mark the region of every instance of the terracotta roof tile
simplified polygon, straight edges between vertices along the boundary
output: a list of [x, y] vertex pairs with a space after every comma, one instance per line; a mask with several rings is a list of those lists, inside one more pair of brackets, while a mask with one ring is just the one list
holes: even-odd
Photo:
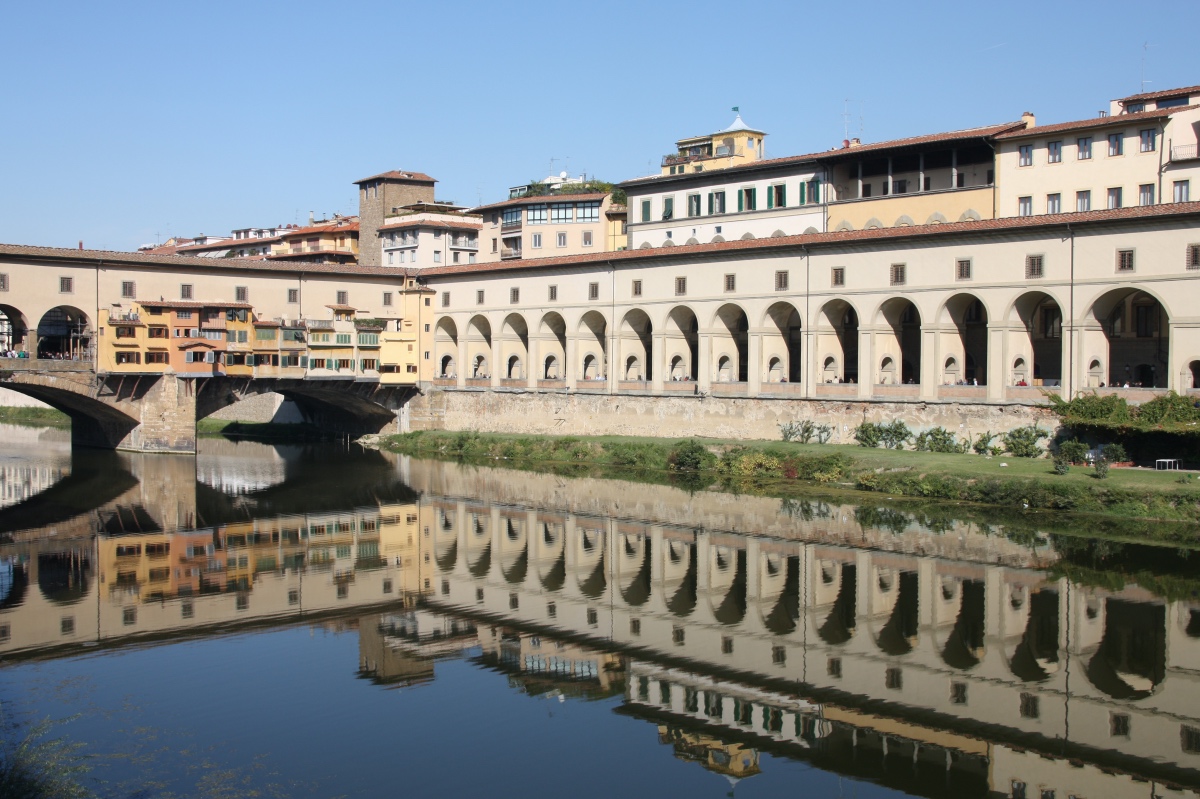
[[498, 209], [504, 207], [533, 204], [543, 204], [585, 201], [589, 200], [602, 201], [608, 195], [602, 192], [559, 195], [529, 196], [509, 199], [504, 201], [484, 205], [471, 209], [470, 213], [479, 213], [480, 211]]
[[437, 180], [426, 174], [418, 172], [413, 172], [394, 170], [371, 176], [354, 182], [356, 184], [361, 184], [366, 182], [384, 179], [403, 180], [415, 182], [432, 183], [436, 183]]
[[211, 301], [211, 302], [198, 301], [136, 300], [131, 300], [130, 303], [136, 303], [146, 308], [190, 309], [216, 308], [252, 309], [252, 305], [242, 302]]
[[1200, 93], [1200, 85], [1142, 93], [1118, 99], [1117, 102], [1124, 105], [1134, 102], [1184, 96]]
[[360, 228], [360, 224], [356, 217], [351, 221], [345, 221], [333, 222], [323, 225], [315, 225], [294, 229], [281, 234], [280, 238], [290, 238], [299, 235], [306, 235], [315, 233], [338, 232], [357, 232]]
[[470, 264], [449, 265], [421, 269], [420, 276], [431, 276], [552, 268], [610, 262], [625, 263], [712, 253], [716, 254], [758, 250], [769, 251], [800, 247], [834, 246], [849, 243], [958, 235], [975, 233], [1031, 230], [1068, 224], [1075, 225], [1160, 217], [1200, 215], [1200, 201], [1188, 203], [1170, 204], [1076, 213], [993, 219], [977, 221], [788, 236], [692, 245], [682, 245], [580, 255]]
[[996, 136], [996, 140], [1005, 140], [1035, 137], [1061, 132], [1125, 125], [1142, 121], [1148, 121], [1167, 117], [1174, 113], [1196, 108], [1200, 106], [1188, 106], [1103, 117], [1039, 126], [1010, 132]]
[[425, 220], [407, 220], [400, 222], [396, 222], [383, 225], [378, 228], [379, 231], [418, 227], [426, 227], [459, 230], [482, 230], [482, 225], [477, 222], [452, 222]]
[[225, 248], [231, 249], [246, 246], [254, 246], [276, 242], [282, 240], [282, 235], [271, 237], [240, 239], [230, 238], [220, 240], [216, 242], [202, 245], [191, 245], [175, 248], [176, 252], [184, 253]]

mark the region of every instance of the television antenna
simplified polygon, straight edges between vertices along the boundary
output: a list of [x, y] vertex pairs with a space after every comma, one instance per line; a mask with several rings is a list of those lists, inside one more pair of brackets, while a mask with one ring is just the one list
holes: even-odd
[[1141, 62], [1140, 85], [1140, 93], [1144, 93], [1146, 90], [1146, 84], [1154, 81], [1150, 81], [1145, 78], [1145, 71], [1147, 54], [1149, 49], [1154, 46], [1147, 41], [1143, 43]]

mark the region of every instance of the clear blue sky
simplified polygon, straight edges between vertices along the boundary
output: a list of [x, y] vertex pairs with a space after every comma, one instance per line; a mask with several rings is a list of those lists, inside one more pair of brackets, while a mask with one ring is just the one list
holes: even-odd
[[1016, 119], [1029, 109], [1044, 123], [1092, 116], [1112, 98], [1139, 91], [1143, 57], [1148, 91], [1200, 83], [1200, 4], [1197, 0], [979, 3], [712, 2], [268, 3], [67, 3], [46, 0], [6, 5], [0, 36], [0, 242], [129, 250], [170, 235], [224, 234], [233, 228], [303, 221], [309, 213], [357, 213], [354, 180], [392, 168], [425, 171], [439, 180], [437, 197], [467, 204], [503, 198], [506, 188], [563, 168], [615, 181], [648, 173], [677, 138], [727, 126], [737, 105], [748, 123], [768, 131], [768, 156], [825, 150], [844, 139], [846, 99], [850, 99], [850, 133], [871, 141]]

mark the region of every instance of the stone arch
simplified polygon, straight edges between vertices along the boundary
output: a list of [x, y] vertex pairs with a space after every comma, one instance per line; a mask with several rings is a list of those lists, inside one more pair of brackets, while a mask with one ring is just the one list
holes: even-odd
[[[720, 382], [747, 382], [749, 366], [748, 355], [748, 335], [749, 325], [747, 313], [736, 303], [728, 303], [721, 306], [715, 314], [710, 326], [713, 331], [713, 354], [718, 357], [718, 366], [715, 379]], [[723, 373], [720, 365], [720, 355], [726, 356], [731, 360]]]
[[809, 226], [803, 231], [803, 235], [811, 235], [820, 233], [820, 231], [813, 226]]
[[138, 403], [157, 385], [157, 381], [134, 381], [130, 384], [122, 383], [121, 392], [113, 397], [113, 403], [94, 398], [93, 378], [90, 372], [59, 376], [55, 374], [33, 375], [14, 374], [13, 378], [4, 382], [3, 387], [40, 401], [68, 415], [71, 419], [72, 447], [113, 448], [124, 443], [140, 424], [140, 419], [128, 412], [138, 413]]
[[439, 368], [439, 377], [449, 378], [457, 376], [458, 365], [457, 363], [459, 338], [457, 326], [452, 317], [444, 316], [436, 321], [434, 333], [434, 348]]
[[928, 225], [943, 224], [947, 222], [947, 220], [945, 216], [939, 212], [934, 212], [926, 219], [925, 224]]
[[843, 220], [834, 228], [834, 232], [847, 232], [852, 231], [855, 229], [851, 223], [847, 220]]
[[14, 306], [0, 303], [0, 352], [14, 351], [18, 352], [25, 351], [28, 341], [28, 322], [24, 314]]
[[787, 236], [781, 229], [776, 229], [771, 235], [772, 238], [779, 238]]
[[[1012, 370], [1008, 378], [1009, 384], [1018, 384], [1023, 381], [1028, 385], [1060, 385], [1063, 373], [1062, 352], [1062, 334], [1063, 318], [1062, 307], [1055, 296], [1041, 290], [1034, 290], [1022, 294], [1015, 299], [1005, 315], [1009, 330], [1008, 349]], [[1019, 327], [1011, 322], [1020, 322]]]
[[39, 320], [37, 328], [37, 348], [36, 357], [55, 358], [65, 358], [75, 360], [90, 359], [92, 352], [92, 338], [94, 334], [90, 320], [85, 312], [73, 306], [61, 305], [50, 309]]
[[653, 324], [644, 310], [636, 308], [627, 312], [622, 319], [619, 335], [619, 350], [622, 369], [620, 380], [653, 380]]
[[[956, 369], [953, 373], [944, 368], [940, 379], [942, 383], [953, 383], [961, 381], [971, 384], [986, 385], [988, 369], [988, 334], [989, 314], [985, 303], [974, 294], [962, 293], [951, 296], [943, 303], [936, 317], [942, 330], [938, 334], [942, 352], [956, 359]], [[952, 331], [946, 329], [948, 325], [954, 326]]]
[[914, 225], [914, 221], [909, 215], [905, 214], [900, 216], [895, 222], [893, 226], [896, 227], [908, 227]]
[[967, 209], [962, 213], [958, 219], [959, 222], [978, 221], [982, 218], [979, 213], [973, 209]]
[[863, 228], [864, 230], [881, 229], [885, 227], [881, 221], [877, 217], [872, 217], [864, 224]]
[[859, 353], [859, 315], [857, 309], [846, 299], [838, 298], [825, 303], [817, 314], [815, 322], [816, 334], [815, 344], [824, 369], [817, 379], [823, 383], [858, 382], [860, 374]]
[[687, 245], [697, 245], [700, 243], [698, 239], [694, 237], [689, 237], [685, 243]]
[[[1133, 385], [1145, 387], [1167, 388], [1171, 381], [1169, 357], [1170, 343], [1170, 318], [1162, 299], [1155, 294], [1139, 287], [1130, 286], [1106, 291], [1087, 304], [1083, 321], [1085, 347], [1106, 352], [1109, 366], [1107, 381], [1110, 385]], [[1094, 333], [1098, 327], [1106, 347], [1101, 345], [1101, 338]]]
[[745, 232], [740, 238], [740, 240], [753, 240], [756, 238], [751, 232]]
[[719, 235], [716, 235], [712, 238], [710, 243], [721, 243], [727, 240], [723, 236]]
[[578, 334], [578, 355], [580, 366], [579, 380], [602, 380], [608, 376], [607, 351], [608, 321], [600, 311], [592, 310], [582, 315], [576, 329]]
[[1187, 368], [1191, 381], [1190, 388], [1195, 389], [1200, 389], [1200, 359], [1194, 359], [1189, 362]]
[[514, 312], [508, 314], [503, 321], [499, 343], [500, 352], [499, 357], [504, 366], [504, 379], [519, 380], [526, 378], [524, 369], [529, 357], [529, 330], [527, 322], [522, 314]]
[[687, 304], [673, 307], [665, 318], [663, 326], [664, 334], [664, 354], [666, 358], [672, 358], [677, 355], [682, 356], [686, 363], [684, 370], [686, 378], [694, 381], [698, 379], [699, 369], [698, 357], [699, 327], [696, 313]]
[[676, 246], [675, 242], [672, 239], [668, 238], [663, 241], [663, 243], [659, 246], [664, 247], [671, 247]]
[[638, 249], [652, 249], [653, 245], [647, 241], [645, 241], [640, 245], [639, 245]]
[[[922, 350], [921, 333], [922, 322], [920, 312], [912, 301], [904, 297], [894, 297], [879, 305], [874, 322], [884, 328], [878, 335], [881, 369], [878, 382], [913, 384], [920, 383]], [[883, 372], [882, 362], [887, 355], [897, 359], [898, 370], [894, 372]]]
[[506, 362], [506, 367], [504, 375], [506, 379], [515, 380], [524, 378], [523, 363], [520, 356], [514, 354], [509, 356]]
[[476, 315], [470, 319], [465, 337], [467, 364], [467, 377], [481, 379], [490, 376], [492, 345], [492, 331], [490, 322], [484, 315]]
[[556, 380], [560, 378], [560, 366], [558, 358], [555, 354], [550, 354], [545, 357], [543, 364], [542, 379], [551, 380]]
[[[760, 326], [770, 331], [763, 336], [762, 353], [767, 362], [767, 382], [800, 382], [802, 378], [802, 322], [800, 314], [795, 305], [787, 301], [779, 301], [769, 306], [764, 315]], [[778, 368], [771, 365], [773, 360], [779, 360]]]
[[[566, 343], [567, 325], [563, 316], [555, 311], [544, 313], [538, 325], [539, 345], [538, 354], [542, 360], [541, 378], [546, 379], [563, 379], [565, 375], [563, 365], [566, 359]], [[547, 367], [552, 357], [554, 361], [555, 378], [550, 378]]]

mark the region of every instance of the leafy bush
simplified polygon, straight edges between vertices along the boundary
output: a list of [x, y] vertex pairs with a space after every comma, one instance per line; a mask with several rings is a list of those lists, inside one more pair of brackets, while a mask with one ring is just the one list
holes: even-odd
[[992, 451], [992, 442], [997, 435], [988, 430], [987, 432], [978, 434], [976, 439], [972, 446], [973, 451], [977, 454], [985, 455]]
[[661, 468], [663, 464], [661, 459], [660, 450], [655, 444], [615, 442], [604, 444], [604, 449], [608, 452], [611, 462], [615, 465], [624, 466], [641, 469]]
[[864, 422], [855, 429], [854, 436], [861, 446], [869, 448], [877, 448], [882, 440], [881, 426], [877, 424], [868, 422]]
[[1006, 450], [1015, 457], [1036, 458], [1042, 456], [1042, 450], [1039, 444], [1040, 440], [1048, 437], [1047, 431], [1042, 430], [1035, 425], [1024, 427], [1016, 428], [1003, 435], [1003, 440]]
[[1058, 448], [1059, 456], [1066, 459], [1071, 464], [1081, 464], [1086, 462], [1089, 449], [1087, 444], [1076, 439], [1070, 439], [1059, 443]]
[[1060, 452], [1060, 454], [1056, 455], [1053, 460], [1053, 466], [1055, 474], [1060, 475], [1065, 475], [1069, 473], [1071, 463], [1069, 459]]
[[784, 441], [791, 442], [810, 443], [814, 438], [821, 444], [827, 443], [832, 434], [833, 428], [827, 424], [817, 424], [810, 420], [805, 420], [800, 422], [789, 422], [780, 424], [781, 433]]
[[760, 451], [739, 447], [727, 452], [718, 465], [718, 470], [721, 474], [732, 477], [761, 477], [782, 475], [782, 460], [772, 455]]
[[960, 442], [954, 434], [942, 427], [938, 427], [922, 432], [915, 437], [913, 450], [943, 453], [961, 453], [966, 452], [969, 445], [969, 441]]
[[1125, 447], [1122, 444], [1114, 442], [1105, 445], [1102, 449], [1103, 458], [1111, 462], [1125, 462], [1129, 460]]
[[1137, 408], [1136, 419], [1140, 422], [1152, 425], [1200, 421], [1200, 408], [1196, 408], [1192, 399], [1188, 397], [1179, 395], [1172, 391], [1165, 395], [1156, 397]]
[[880, 426], [880, 433], [882, 441], [885, 447], [891, 449], [902, 449], [905, 443], [912, 437], [912, 433], [906, 424], [902, 420], [897, 420], [889, 424]]
[[1098, 479], [1105, 479], [1108, 477], [1110, 464], [1106, 458], [1102, 457], [1096, 459], [1093, 465], [1093, 476]]
[[712, 453], [702, 444], [694, 439], [690, 439], [676, 445], [669, 454], [667, 460], [668, 467], [671, 471], [682, 472], [697, 472], [711, 470], [716, 463], [716, 456]]

